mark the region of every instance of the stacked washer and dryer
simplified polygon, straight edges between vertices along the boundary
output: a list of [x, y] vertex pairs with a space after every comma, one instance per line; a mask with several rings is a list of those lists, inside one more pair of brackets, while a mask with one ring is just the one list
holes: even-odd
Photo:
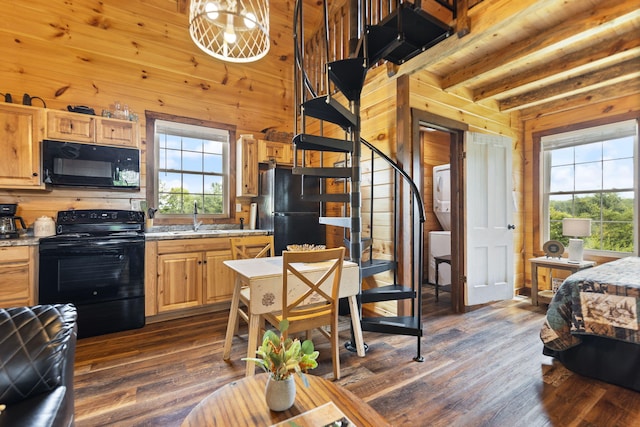
[[[435, 284], [435, 265], [434, 256], [451, 255], [451, 194], [450, 165], [446, 164], [433, 167], [433, 210], [443, 230], [444, 231], [433, 231], [429, 232], [429, 257], [428, 280], [430, 284]], [[439, 263], [438, 280], [440, 286], [451, 285], [451, 266], [447, 263]]]

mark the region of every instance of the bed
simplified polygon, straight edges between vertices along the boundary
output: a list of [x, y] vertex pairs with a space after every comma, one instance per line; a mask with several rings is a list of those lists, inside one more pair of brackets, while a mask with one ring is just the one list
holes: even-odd
[[640, 311], [640, 257], [627, 257], [575, 273], [565, 279], [550, 303], [540, 335], [544, 345], [543, 354], [554, 357], [570, 370], [579, 374], [635, 390], [640, 392], [640, 336], [638, 315]]

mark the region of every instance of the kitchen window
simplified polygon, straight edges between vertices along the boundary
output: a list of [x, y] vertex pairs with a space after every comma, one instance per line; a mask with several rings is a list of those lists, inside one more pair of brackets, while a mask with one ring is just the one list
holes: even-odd
[[235, 128], [229, 125], [171, 116], [147, 113], [147, 135], [152, 136], [153, 146], [152, 160], [148, 159], [147, 164], [154, 166], [148, 170], [154, 171], [152, 185], [147, 187], [153, 189], [152, 199], [160, 218], [167, 216], [191, 215], [194, 211], [194, 205], [197, 204], [198, 214], [218, 218], [229, 218], [234, 197], [230, 193], [231, 185], [230, 172], [231, 158], [234, 151], [231, 142], [235, 140]]
[[562, 236], [562, 219], [570, 217], [591, 218], [591, 236], [583, 238], [586, 251], [596, 254], [617, 256], [637, 254], [638, 242], [638, 125], [636, 119], [542, 136], [540, 140], [541, 153], [543, 241], [557, 240], [567, 245], [569, 236]]

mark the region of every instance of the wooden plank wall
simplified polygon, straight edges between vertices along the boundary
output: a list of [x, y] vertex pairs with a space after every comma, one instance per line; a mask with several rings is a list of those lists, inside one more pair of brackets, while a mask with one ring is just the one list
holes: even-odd
[[[0, 53], [5, 60], [0, 70], [0, 93], [11, 93], [15, 103], [21, 102], [23, 93], [43, 98], [48, 108], [65, 110], [68, 105], [86, 105], [95, 109], [98, 114], [104, 109], [112, 109], [116, 99], [127, 106], [140, 117], [143, 174], [146, 154], [144, 114], [145, 110], [225, 123], [237, 126], [237, 135], [252, 134], [261, 137], [261, 131], [270, 128], [280, 131], [292, 132], [292, 17], [291, 2], [271, 2], [271, 49], [267, 56], [256, 63], [244, 64], [224, 63], [201, 52], [190, 39], [188, 28], [188, 14], [178, 10], [181, 2], [173, 0], [117, 1], [113, 0], [68, 2], [41, 0], [22, 2], [0, 0], [3, 17], [0, 29]], [[144, 200], [145, 191], [143, 187], [140, 192], [108, 192], [91, 190], [15, 191], [0, 190], [0, 203], [19, 203], [18, 212], [30, 226], [41, 215], [55, 216], [56, 211], [73, 208], [109, 208], [130, 209], [132, 200]], [[248, 217], [248, 201], [243, 201], [243, 216]], [[41, 105], [37, 99], [32, 105]]]
[[[523, 188], [524, 196], [524, 211], [525, 247], [524, 259], [527, 260], [532, 257], [544, 255], [542, 248], [543, 242], [540, 227], [539, 213], [535, 211], [535, 206], [533, 159], [534, 154], [533, 134], [539, 132], [560, 128], [568, 125], [622, 117], [629, 120], [630, 116], [640, 117], [640, 97], [635, 94], [609, 101], [594, 103], [588, 107], [571, 110], [550, 114], [524, 121], [524, 175], [527, 179]], [[545, 269], [540, 270], [538, 281], [542, 289], [548, 289], [550, 285], [549, 272]], [[530, 290], [531, 284], [531, 270], [530, 263], [526, 262], [526, 285]], [[591, 257], [587, 255], [585, 258], [600, 263], [611, 261], [613, 258], [599, 257]], [[554, 277], [561, 277], [562, 272], [554, 271]]]

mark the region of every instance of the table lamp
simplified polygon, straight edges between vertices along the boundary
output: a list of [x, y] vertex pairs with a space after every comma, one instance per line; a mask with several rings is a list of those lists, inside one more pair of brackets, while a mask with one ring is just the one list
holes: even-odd
[[591, 235], [591, 219], [579, 218], [565, 218], [562, 223], [563, 227], [563, 235], [573, 237], [569, 239], [568, 254], [569, 255], [568, 262], [571, 263], [581, 263], [583, 260], [583, 240], [578, 237], [586, 237]]

